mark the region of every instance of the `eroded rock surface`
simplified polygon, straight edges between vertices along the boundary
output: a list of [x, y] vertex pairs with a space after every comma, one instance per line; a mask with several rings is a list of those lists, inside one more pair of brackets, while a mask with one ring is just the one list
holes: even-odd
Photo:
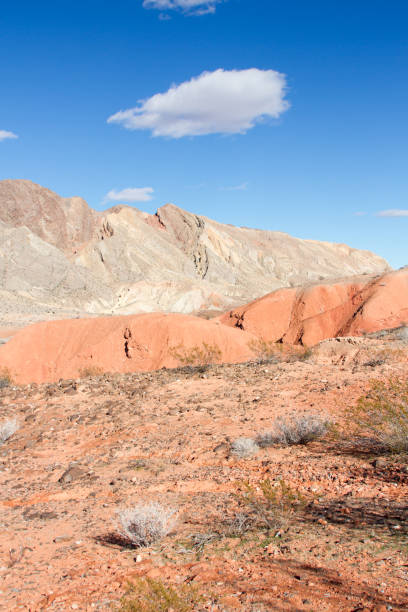
[[205, 217], [188, 213], [171, 204], [161, 207], [154, 216], [131, 207], [118, 205], [104, 212], [93, 211], [81, 197], [63, 198], [49, 190], [26, 180], [7, 180], [0, 183], [0, 323], [12, 325], [49, 318], [110, 313], [123, 314], [158, 311], [191, 313], [203, 310], [226, 310], [279, 288], [358, 274], [378, 274], [390, 269], [386, 261], [370, 252], [353, 249], [345, 245], [296, 239], [280, 232], [241, 228], [220, 224]]
[[[0, 367], [9, 370], [14, 380], [21, 383], [55, 381], [61, 378], [76, 378], [83, 370], [96, 368], [101, 372], [125, 372], [148, 371], [180, 365], [184, 362], [175, 356], [175, 348], [187, 364], [194, 361], [193, 350], [205, 351], [205, 345], [216, 348], [216, 353], [213, 357], [215, 362], [238, 363], [256, 357], [263, 358], [269, 356], [262, 346], [262, 342], [281, 343], [276, 346], [288, 345], [310, 347], [328, 338], [358, 336], [401, 326], [408, 320], [408, 268], [378, 277], [361, 277], [339, 283], [314, 285], [304, 288], [279, 290], [240, 308], [232, 310], [217, 319], [207, 320], [201, 317], [172, 313], [148, 313], [137, 315], [72, 319], [39, 323], [25, 327], [0, 348]], [[403, 337], [407, 329], [403, 327], [398, 333]], [[202, 355], [200, 362], [205, 362], [206, 356]], [[352, 345], [359, 342], [351, 339]]]
[[219, 319], [222, 323], [251, 333], [267, 341], [279, 342], [311, 346], [324, 339], [340, 336], [359, 336], [363, 334], [396, 327], [408, 321], [408, 267], [398, 271], [375, 277], [357, 277], [334, 283], [315, 284], [295, 289], [281, 289], [225, 314]]
[[[80, 377], [83, 372], [130, 372], [156, 370], [165, 367], [177, 367], [186, 357], [186, 364], [193, 360], [192, 351], [196, 346], [202, 351], [206, 351], [204, 343], [217, 349], [215, 360], [221, 362], [240, 362], [248, 360], [253, 354], [249, 346], [254, 338], [252, 334], [228, 327], [214, 320], [209, 321], [195, 316], [176, 314], [150, 313], [148, 314], [68, 320], [37, 323], [27, 327], [18, 333], [5, 345], [0, 348], [0, 369], [5, 368], [10, 372], [12, 379], [19, 383], [46, 382]], [[181, 354], [181, 360], [176, 356]]]

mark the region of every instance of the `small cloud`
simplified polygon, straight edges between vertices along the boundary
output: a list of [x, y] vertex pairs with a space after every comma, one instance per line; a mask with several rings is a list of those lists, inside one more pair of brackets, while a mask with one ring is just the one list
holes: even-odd
[[192, 185], [188, 185], [184, 187], [187, 189], [191, 189], [195, 190], [202, 189], [207, 186], [205, 182], [202, 182], [197, 184]]
[[2, 141], [8, 139], [17, 139], [18, 137], [16, 134], [10, 131], [0, 130], [0, 141]]
[[289, 108], [289, 103], [285, 100], [286, 88], [286, 76], [273, 70], [253, 69], [227, 71], [222, 69], [204, 73], [178, 85], [173, 85], [166, 93], [159, 93], [139, 102], [139, 106], [118, 112], [107, 119], [109, 123], [117, 123], [130, 130], [150, 130], [154, 136], [162, 136], [176, 139], [188, 136], [215, 134], [243, 134], [266, 118], [277, 118]]
[[202, 15], [210, 13], [215, 13], [215, 6], [224, 0], [144, 0], [143, 5], [146, 9], [171, 10], [180, 10], [184, 13], [190, 15]]
[[388, 210], [384, 210], [377, 213], [376, 214], [377, 217], [408, 217], [408, 209], [390, 209]]
[[356, 216], [364, 216], [368, 213], [361, 211], [353, 213], [355, 217]]
[[247, 190], [248, 186], [248, 182], [244, 182], [244, 183], [234, 186], [228, 187], [226, 187], [220, 188], [224, 191], [243, 191]]
[[150, 187], [145, 187], [143, 188], [126, 188], [122, 190], [118, 191], [114, 190], [109, 191], [104, 198], [103, 203], [111, 202], [122, 202], [126, 203], [147, 202], [153, 199], [153, 195], [154, 189]]
[[159, 16], [159, 20], [163, 21], [167, 21], [171, 20], [171, 18], [168, 14], [164, 13], [160, 13]]

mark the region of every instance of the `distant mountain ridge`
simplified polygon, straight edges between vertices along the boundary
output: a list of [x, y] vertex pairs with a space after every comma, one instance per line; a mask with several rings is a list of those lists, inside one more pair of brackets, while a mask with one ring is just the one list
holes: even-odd
[[390, 269], [384, 259], [370, 252], [353, 249], [345, 245], [297, 239], [279, 232], [242, 228], [222, 224], [185, 211], [169, 203], [152, 215], [126, 205], [120, 205], [103, 212], [94, 211], [81, 197], [63, 198], [50, 190], [26, 180], [2, 180], [0, 185], [0, 316], [3, 320], [18, 307], [22, 318], [29, 315], [35, 320], [50, 314], [65, 316], [87, 313], [94, 314], [110, 313], [123, 314], [157, 311], [167, 311], [188, 313], [206, 309], [226, 309], [251, 300], [281, 287], [289, 287], [322, 280], [331, 280], [361, 274], [381, 274]]

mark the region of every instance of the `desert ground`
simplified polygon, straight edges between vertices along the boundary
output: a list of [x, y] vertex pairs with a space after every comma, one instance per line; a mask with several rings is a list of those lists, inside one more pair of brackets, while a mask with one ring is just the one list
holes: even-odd
[[[393, 271], [382, 257], [343, 245], [299, 239], [278, 232], [232, 227], [166, 204], [153, 215], [122, 205], [99, 214], [78, 197], [64, 198], [29, 181], [0, 181], [0, 446], [0, 609], [5, 611], [106, 610], [125, 612], [334, 611], [365, 612], [408, 610], [408, 474], [406, 417], [408, 357], [408, 267]], [[368, 409], [376, 384], [396, 385], [403, 395], [385, 394], [382, 425], [398, 434], [399, 445], [390, 446], [373, 434], [369, 418], [363, 427], [354, 408]], [[127, 528], [126, 517], [136, 512], [147, 533]]]
[[[391, 455], [353, 438], [347, 431], [347, 411], [368, 389], [372, 380], [388, 380], [392, 375], [406, 381], [408, 370], [408, 348], [405, 327], [396, 332], [324, 341], [303, 355], [286, 354], [234, 364], [163, 369], [153, 372], [105, 374], [51, 383], [20, 385], [5, 382], [0, 390], [0, 422], [15, 418], [19, 429], [0, 446], [1, 515], [0, 546], [0, 610], [139, 610], [120, 601], [130, 585], [162, 585], [171, 593], [176, 593], [184, 604], [163, 610], [261, 611], [265, 610], [375, 612], [408, 610], [408, 464], [402, 455]], [[277, 416], [313, 414], [335, 423], [336, 431], [307, 444], [262, 447], [247, 458], [234, 454], [234, 441], [242, 437], [253, 439], [271, 429]], [[135, 548], [121, 536], [118, 524], [120, 511], [151, 500], [176, 510], [176, 523], [168, 535], [151, 546]], [[262, 518], [262, 483], [266, 481], [279, 491], [281, 479], [299, 503], [279, 506], [277, 521], [266, 526]], [[248, 502], [248, 490], [259, 500], [258, 512]]]

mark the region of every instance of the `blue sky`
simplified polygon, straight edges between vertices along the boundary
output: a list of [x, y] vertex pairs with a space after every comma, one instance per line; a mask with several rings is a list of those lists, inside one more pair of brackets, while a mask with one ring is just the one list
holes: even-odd
[[191, 0], [38, 0], [3, 2], [0, 19], [0, 178], [27, 178], [52, 189], [64, 196], [80, 195], [98, 210], [126, 198], [139, 208], [152, 212], [167, 202], [230, 224], [283, 231], [299, 237], [347, 243], [354, 247], [370, 249], [386, 257], [395, 268], [407, 264], [408, 196], [408, 36], [408, 3], [404, 0], [226, 0], [218, 2]]

